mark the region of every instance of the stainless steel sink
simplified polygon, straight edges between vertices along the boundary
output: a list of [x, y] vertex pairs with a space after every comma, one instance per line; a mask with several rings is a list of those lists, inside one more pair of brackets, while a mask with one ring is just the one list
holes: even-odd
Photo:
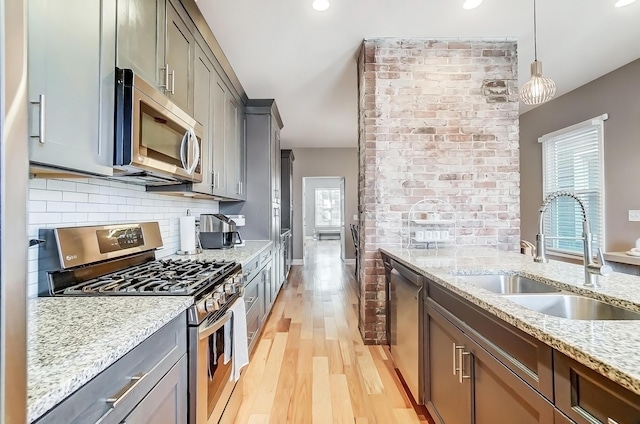
[[485, 289], [494, 293], [502, 294], [521, 293], [551, 293], [560, 292], [560, 289], [551, 286], [544, 283], [527, 278], [519, 275], [499, 274], [488, 274], [486, 275], [478, 275], [458, 276], [463, 280], [477, 286]]
[[579, 320], [640, 320], [640, 313], [611, 305], [607, 303], [590, 298], [582, 296], [570, 294], [530, 294], [528, 295], [505, 295], [504, 298], [508, 299], [526, 308], [545, 314], [563, 318]]

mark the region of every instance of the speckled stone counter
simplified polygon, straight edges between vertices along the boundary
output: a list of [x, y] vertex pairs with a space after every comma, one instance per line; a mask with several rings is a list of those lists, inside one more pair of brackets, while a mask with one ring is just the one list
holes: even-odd
[[525, 332], [636, 393], [640, 394], [640, 321], [586, 320], [571, 320], [547, 315], [527, 309], [500, 296], [465, 281], [456, 275], [484, 274], [502, 272], [511, 272], [542, 281], [559, 288], [581, 294], [640, 312], [640, 277], [617, 273], [599, 279], [602, 288], [583, 288], [584, 272], [583, 266], [553, 261], [546, 264], [533, 263], [532, 257], [510, 252], [503, 252], [487, 248], [471, 248], [427, 250], [392, 248], [379, 249], [407, 266]]
[[32, 422], [59, 403], [177, 316], [193, 303], [192, 297], [133, 296], [129, 297], [90, 297], [36, 298], [29, 300], [28, 335], [28, 393], [27, 410], [28, 422]]
[[202, 253], [194, 255], [173, 255], [169, 257], [173, 259], [180, 259], [207, 260], [211, 261], [218, 260], [234, 261], [238, 262], [242, 265], [244, 265], [268, 248], [272, 246], [273, 242], [264, 240], [245, 240], [245, 246], [228, 249], [212, 249], [204, 250]]

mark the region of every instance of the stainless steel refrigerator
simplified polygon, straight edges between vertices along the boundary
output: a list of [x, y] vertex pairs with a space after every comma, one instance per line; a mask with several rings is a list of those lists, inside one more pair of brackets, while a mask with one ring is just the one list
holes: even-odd
[[26, 386], [27, 382], [26, 329], [27, 302], [26, 298], [27, 276], [27, 241], [26, 207], [28, 175], [28, 144], [26, 38], [26, 13], [25, 0], [0, 0], [0, 284], [0, 424], [22, 424], [26, 422]]

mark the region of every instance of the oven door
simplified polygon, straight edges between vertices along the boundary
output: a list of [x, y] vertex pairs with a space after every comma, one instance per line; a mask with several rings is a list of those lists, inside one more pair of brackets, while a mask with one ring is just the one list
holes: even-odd
[[[231, 311], [228, 310], [220, 316], [213, 315], [197, 327], [190, 327], [191, 348], [197, 349], [197, 353], [190, 351], [190, 378], [191, 396], [195, 397], [195, 402], [190, 402], [191, 409], [190, 414], [190, 424], [213, 423], [218, 423], [237, 383], [230, 380], [233, 357], [225, 365], [225, 343], [224, 326], [231, 318]], [[241, 297], [234, 301], [244, 301]]]
[[201, 148], [203, 133], [202, 125], [170, 101], [163, 94], [127, 69], [118, 69], [117, 85], [116, 136], [116, 165], [121, 165], [128, 170], [138, 169], [175, 178], [177, 181], [202, 182], [201, 157]]

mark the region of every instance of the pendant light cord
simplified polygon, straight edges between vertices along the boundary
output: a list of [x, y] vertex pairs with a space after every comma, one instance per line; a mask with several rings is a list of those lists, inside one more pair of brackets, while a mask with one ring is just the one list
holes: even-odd
[[533, 0], [533, 4], [534, 24], [534, 60], [537, 61], [537, 30], [536, 11], [536, 0]]

